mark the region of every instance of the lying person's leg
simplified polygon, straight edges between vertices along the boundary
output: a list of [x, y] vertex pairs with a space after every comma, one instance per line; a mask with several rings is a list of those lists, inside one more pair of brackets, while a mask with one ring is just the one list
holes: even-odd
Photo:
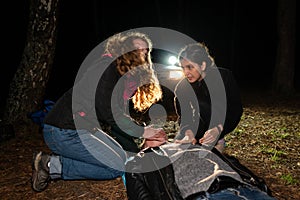
[[230, 199], [231, 200], [274, 200], [276, 199], [272, 197], [258, 189], [251, 186], [240, 186], [236, 188], [229, 188], [219, 191], [215, 193], [211, 194], [207, 192], [203, 194], [204, 193], [199, 193], [199, 195], [194, 195], [191, 197], [187, 199], [189, 200], [226, 200]]

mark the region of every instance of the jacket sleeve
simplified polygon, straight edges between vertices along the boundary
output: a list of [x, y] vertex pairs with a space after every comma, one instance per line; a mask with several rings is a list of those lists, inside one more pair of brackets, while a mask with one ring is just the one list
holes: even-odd
[[185, 131], [191, 129], [196, 135], [200, 118], [199, 111], [199, 107], [197, 102], [196, 95], [193, 95], [194, 92], [192, 88], [188, 82], [184, 79], [177, 84], [177, 85], [174, 92], [175, 93], [174, 102], [175, 109], [176, 113], [178, 116], [178, 121], [180, 125], [180, 132], [176, 135], [175, 139], [182, 139], [185, 135]]
[[144, 127], [140, 126], [130, 117], [129, 112], [126, 112], [128, 105], [124, 102], [123, 98], [124, 86], [122, 82], [114, 64], [111, 64], [102, 75], [97, 87], [96, 95], [95, 99], [96, 104], [95, 106], [97, 115], [100, 121], [104, 122], [112, 126], [118, 126], [122, 130], [123, 134], [129, 135], [133, 137], [141, 137], [144, 131]]
[[224, 75], [224, 81], [226, 93], [227, 103], [227, 108], [226, 117], [223, 130], [221, 135], [220, 138], [224, 137], [227, 134], [233, 131], [237, 126], [240, 121], [243, 111], [239, 88], [237, 83], [231, 71], [227, 70], [229, 71], [226, 71], [226, 78]]
[[153, 200], [152, 196], [146, 185], [144, 179], [143, 174], [141, 173], [127, 173], [125, 174], [126, 180], [126, 188], [128, 200]]
[[169, 158], [158, 148], [151, 148], [145, 150], [141, 152], [126, 163], [126, 171], [125, 175], [126, 183], [126, 188], [128, 200], [169, 200], [174, 199], [179, 200], [183, 200], [180, 192], [175, 180], [173, 167]]

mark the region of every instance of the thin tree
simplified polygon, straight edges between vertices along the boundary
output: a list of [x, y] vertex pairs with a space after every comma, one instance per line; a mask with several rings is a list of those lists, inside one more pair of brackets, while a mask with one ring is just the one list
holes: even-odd
[[50, 72], [52, 67], [56, 43], [57, 28], [58, 8], [59, 0], [30, 0], [29, 5], [29, 18], [27, 34], [25, 46], [21, 60], [13, 79], [10, 84], [9, 92], [5, 108], [4, 116], [3, 120], [14, 127], [16, 135], [24, 133], [22, 130], [28, 130], [29, 119], [27, 117], [28, 112], [36, 110], [42, 101], [45, 93], [46, 85], [49, 79]]
[[278, 0], [278, 44], [277, 49], [276, 64], [274, 72], [273, 81], [273, 90], [276, 94], [291, 95], [294, 91], [294, 84], [295, 62], [295, 53], [296, 31], [296, 0]]

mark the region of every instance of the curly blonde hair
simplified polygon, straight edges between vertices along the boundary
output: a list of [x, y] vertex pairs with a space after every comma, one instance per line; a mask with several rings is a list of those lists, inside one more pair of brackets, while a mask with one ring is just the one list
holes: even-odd
[[[159, 101], [162, 97], [162, 91], [157, 78], [152, 67], [153, 63], [152, 64], [151, 57], [152, 43], [150, 39], [146, 34], [139, 32], [128, 32], [124, 34], [120, 33], [116, 34], [109, 39], [106, 44], [105, 49], [105, 53], [109, 53], [114, 57], [116, 57], [117, 69], [121, 76], [127, 73], [127, 72], [136, 78], [138, 85], [138, 87], [135, 93], [131, 98], [135, 109], [141, 112], [146, 110], [151, 107], [151, 105]], [[148, 47], [146, 56], [143, 59], [138, 51], [134, 46], [133, 41], [136, 39], [140, 39], [146, 42]]]

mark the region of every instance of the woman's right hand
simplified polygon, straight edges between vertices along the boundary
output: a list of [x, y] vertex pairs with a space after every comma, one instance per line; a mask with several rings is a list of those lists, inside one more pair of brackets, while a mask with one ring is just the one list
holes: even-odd
[[185, 144], [186, 143], [192, 143], [193, 145], [197, 143], [197, 139], [196, 141], [193, 131], [192, 133], [192, 130], [189, 129], [185, 131], [185, 137], [183, 139], [179, 140], [175, 140], [175, 143]]
[[167, 136], [165, 132], [162, 128], [154, 128], [150, 126], [148, 126], [144, 128], [144, 131], [143, 138], [145, 138], [144, 146], [143, 146], [144, 148], [149, 147], [154, 147], [159, 146], [167, 142]]

